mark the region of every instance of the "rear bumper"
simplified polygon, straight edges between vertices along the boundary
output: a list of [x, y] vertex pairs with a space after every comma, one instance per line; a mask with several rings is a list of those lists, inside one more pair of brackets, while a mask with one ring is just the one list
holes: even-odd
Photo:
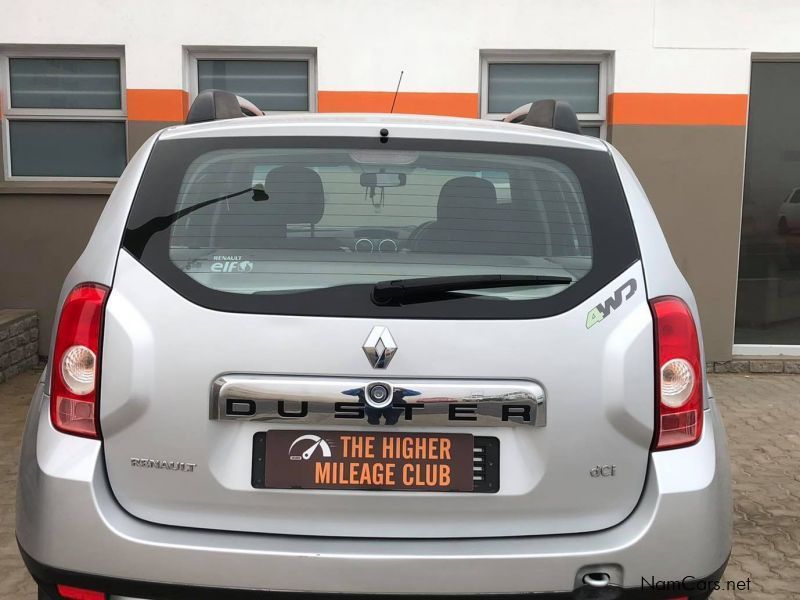
[[[553, 597], [633, 597], [675, 597], [695, 593], [700, 587], [653, 595], [646, 582], [672, 582], [690, 577], [689, 583], [719, 576], [731, 549], [731, 503], [728, 458], [721, 423], [711, 402], [701, 442], [692, 447], [653, 455], [644, 492], [636, 509], [623, 523], [604, 531], [573, 535], [478, 539], [408, 540], [257, 535], [168, 527], [144, 522], [123, 511], [114, 499], [108, 485], [99, 442], [62, 435], [52, 429], [46, 411], [38, 415], [41, 390], [37, 390], [23, 444], [17, 511], [17, 537], [30, 571], [43, 583], [57, 582], [98, 589], [119, 595], [150, 598], [248, 598], [257, 591], [365, 594], [498, 594], [544, 592]], [[612, 596], [574, 595], [582, 586], [583, 574], [598, 571], [610, 573]]]
[[[306, 592], [280, 592], [266, 593], [260, 590], [244, 590], [236, 588], [203, 587], [118, 579], [53, 569], [38, 563], [21, 550], [25, 564], [38, 583], [54, 598], [58, 598], [56, 583], [91, 590], [105, 591], [115, 600], [253, 600], [267, 596], [273, 600], [297, 600], [316, 598], [320, 600], [368, 600], [378, 598], [393, 600], [430, 598], [431, 594], [417, 595], [373, 594], [310, 594]], [[620, 588], [612, 585], [600, 591], [585, 585], [570, 592], [528, 592], [523, 597], [538, 600], [645, 600], [684, 598], [706, 598], [721, 577], [727, 564], [727, 560], [716, 572], [704, 577], [688, 581], [681, 587], [668, 590], [651, 590], [639, 588]], [[455, 600], [459, 598], [487, 600], [492, 598], [507, 600], [509, 594], [445, 595], [446, 600]]]

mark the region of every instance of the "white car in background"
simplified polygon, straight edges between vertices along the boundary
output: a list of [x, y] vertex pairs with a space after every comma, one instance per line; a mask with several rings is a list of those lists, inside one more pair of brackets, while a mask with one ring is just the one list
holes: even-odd
[[788, 195], [780, 207], [778, 213], [778, 232], [782, 234], [786, 234], [791, 232], [800, 228], [800, 188], [794, 188]]

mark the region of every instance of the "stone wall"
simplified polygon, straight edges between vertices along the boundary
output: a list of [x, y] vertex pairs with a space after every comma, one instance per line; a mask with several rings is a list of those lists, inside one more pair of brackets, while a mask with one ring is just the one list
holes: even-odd
[[38, 364], [39, 360], [38, 349], [39, 331], [37, 314], [34, 310], [18, 309], [0, 309], [0, 384], [19, 373]]
[[792, 374], [800, 374], [800, 357], [789, 357], [779, 356], [774, 358], [746, 358], [748, 357], [735, 358], [729, 361], [708, 362], [706, 365], [708, 373], [746, 373], [759, 374], [770, 373], [777, 374], [781, 373]]

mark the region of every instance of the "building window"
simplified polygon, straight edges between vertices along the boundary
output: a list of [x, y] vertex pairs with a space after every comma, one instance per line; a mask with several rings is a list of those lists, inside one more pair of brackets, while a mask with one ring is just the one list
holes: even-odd
[[115, 179], [122, 173], [126, 163], [126, 132], [122, 61], [119, 55], [54, 54], [37, 51], [0, 54], [0, 66], [6, 91], [3, 95], [3, 149], [5, 178], [11, 180], [83, 179]]
[[578, 53], [565, 55], [485, 52], [482, 56], [481, 67], [481, 113], [483, 118], [500, 119], [521, 106], [543, 99], [555, 99], [569, 102], [577, 114], [584, 134], [601, 137], [605, 134], [607, 57], [603, 55]]
[[213, 52], [196, 52], [190, 54], [193, 74], [191, 87], [194, 94], [209, 89], [219, 89], [229, 91], [248, 99], [266, 113], [285, 112], [305, 112], [315, 110], [314, 56], [312, 52], [286, 53], [272, 52], [268, 54], [258, 53]]
[[800, 55], [767, 54], [754, 56], [751, 71], [740, 239], [734, 344], [733, 355], [800, 355], [800, 151], [798, 145], [797, 105], [800, 100]]

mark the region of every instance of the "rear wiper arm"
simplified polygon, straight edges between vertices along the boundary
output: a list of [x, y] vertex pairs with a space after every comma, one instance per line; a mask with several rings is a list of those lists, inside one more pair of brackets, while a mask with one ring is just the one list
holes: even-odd
[[374, 285], [371, 296], [374, 303], [380, 305], [401, 304], [433, 301], [456, 297], [448, 295], [455, 291], [510, 287], [557, 285], [567, 285], [573, 282], [573, 278], [561, 276], [533, 275], [512, 275], [491, 274], [485, 275], [448, 276], [380, 281]]
[[135, 228], [127, 229], [124, 235], [124, 239], [127, 249], [133, 253], [137, 258], [141, 258], [144, 248], [153, 235], [168, 228], [180, 219], [205, 207], [252, 192], [251, 200], [258, 202], [267, 200], [270, 198], [261, 185], [257, 185], [242, 190], [197, 203], [167, 215], [157, 216], [152, 218], [143, 224]]

